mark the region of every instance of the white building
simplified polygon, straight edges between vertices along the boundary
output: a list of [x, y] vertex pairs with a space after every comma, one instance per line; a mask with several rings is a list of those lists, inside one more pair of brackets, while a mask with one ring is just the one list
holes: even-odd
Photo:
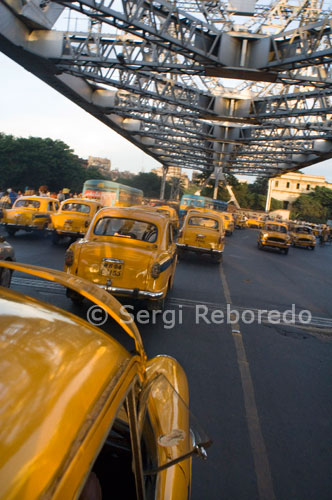
[[270, 209], [271, 198], [278, 200], [283, 202], [283, 209], [290, 209], [291, 206], [301, 194], [307, 194], [314, 191], [317, 186], [332, 189], [332, 183], [328, 183], [323, 176], [310, 175], [293, 172], [289, 172], [280, 176], [269, 179], [268, 194], [267, 198], [266, 211]]

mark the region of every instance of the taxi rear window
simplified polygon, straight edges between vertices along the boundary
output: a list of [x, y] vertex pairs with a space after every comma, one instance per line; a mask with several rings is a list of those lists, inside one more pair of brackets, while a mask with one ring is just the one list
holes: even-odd
[[40, 202], [36, 200], [18, 200], [15, 205], [15, 208], [21, 207], [26, 208], [39, 208], [40, 206]]
[[85, 204], [77, 203], [67, 203], [62, 206], [62, 211], [72, 211], [84, 213], [90, 213], [90, 206]]
[[188, 222], [189, 225], [193, 225], [211, 229], [218, 229], [219, 227], [218, 221], [214, 219], [203, 217], [191, 217]]
[[104, 217], [98, 220], [94, 228], [94, 234], [96, 235], [128, 238], [146, 242], [153, 243], [157, 240], [158, 230], [155, 225], [145, 221], [124, 218], [110, 217]]

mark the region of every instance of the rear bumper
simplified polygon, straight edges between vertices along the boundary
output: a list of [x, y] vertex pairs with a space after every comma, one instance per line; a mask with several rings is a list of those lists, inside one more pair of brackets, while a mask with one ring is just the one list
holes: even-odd
[[200, 253], [204, 253], [216, 255], [222, 255], [223, 251], [224, 250], [218, 250], [210, 249], [199, 247], [183, 244], [181, 244], [177, 243], [177, 248], [194, 252]]
[[66, 230], [49, 229], [47, 230], [51, 233], [55, 233], [61, 237], [65, 237], [69, 236], [70, 237], [74, 236], [78, 238], [81, 237], [82, 237], [86, 234], [82, 232], [81, 232]]
[[1, 223], [2, 226], [12, 228], [16, 230], [23, 230], [27, 231], [38, 230], [43, 230], [44, 228], [40, 226], [30, 224], [30, 225], [17, 224], [9, 223]]
[[138, 289], [134, 289], [115, 287], [107, 285], [97, 285], [101, 288], [110, 293], [118, 295], [136, 298], [140, 298], [144, 299], [145, 298], [153, 300], [161, 299], [163, 297], [164, 293], [165, 292], [151, 292]]

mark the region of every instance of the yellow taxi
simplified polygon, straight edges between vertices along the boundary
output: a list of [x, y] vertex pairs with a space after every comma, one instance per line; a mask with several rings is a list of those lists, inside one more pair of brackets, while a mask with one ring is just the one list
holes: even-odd
[[[107, 334], [87, 321], [63, 310], [12, 290], [0, 287], [0, 444], [0, 500], [27, 500], [47, 499], [54, 500], [98, 500], [118, 497], [119, 490], [123, 498], [170, 500], [186, 500], [190, 492], [192, 455], [206, 456], [205, 447], [211, 443], [201, 429], [190, 427], [189, 392], [185, 372], [175, 359], [162, 355], [147, 360], [140, 334], [133, 320], [117, 300], [100, 288], [82, 279], [61, 272], [40, 267], [10, 262], [0, 262], [1, 266], [55, 282], [85, 296], [97, 307], [101, 307], [113, 322]], [[132, 339], [134, 349], [130, 352], [111, 336], [119, 328]]]
[[249, 217], [247, 221], [247, 227], [252, 228], [262, 228], [264, 224], [264, 220], [258, 217]]
[[[177, 260], [176, 245], [174, 239], [172, 224], [168, 217], [142, 208], [128, 207], [101, 208], [91, 223], [84, 239], [77, 240], [67, 250], [65, 260], [65, 269], [67, 273], [84, 278], [98, 285], [114, 295], [124, 297], [132, 297], [136, 299], [147, 299], [149, 309], [162, 309], [167, 293], [172, 287]], [[77, 297], [70, 295], [74, 302]]]
[[179, 257], [183, 256], [185, 252], [193, 252], [201, 254], [210, 254], [217, 264], [221, 262], [224, 249], [224, 245], [225, 233], [223, 219], [220, 213], [204, 210], [193, 210], [188, 211], [178, 237], [177, 245]]
[[221, 215], [223, 219], [225, 231], [225, 233], [227, 236], [231, 236], [233, 234], [235, 226], [233, 217], [231, 213], [225, 212], [221, 212]]
[[309, 226], [303, 225], [297, 225], [291, 229], [290, 235], [292, 239], [292, 244], [294, 247], [297, 246], [309, 248], [314, 251], [316, 244], [316, 238], [313, 233], [313, 230]]
[[174, 229], [174, 235], [176, 236], [179, 229], [179, 220], [178, 215], [176, 209], [170, 206], [166, 205], [139, 205], [134, 208], [139, 208], [148, 210], [165, 216], [168, 217], [172, 224]]
[[288, 255], [289, 248], [292, 242], [291, 237], [288, 232], [288, 228], [287, 224], [272, 221], [267, 223], [266, 223], [260, 231], [258, 235], [257, 245], [259, 249], [264, 249], [267, 247], [276, 248]]
[[8, 234], [12, 236], [19, 230], [24, 230], [29, 232], [34, 231], [39, 231], [47, 229], [50, 219], [51, 214], [57, 211], [59, 207], [59, 202], [54, 198], [39, 196], [23, 196], [18, 198], [11, 209], [3, 209], [2, 212], [1, 224], [5, 227]]
[[61, 238], [69, 237], [73, 239], [84, 236], [91, 221], [98, 210], [102, 208], [102, 205], [97, 201], [86, 199], [72, 198], [74, 199], [67, 199], [61, 203], [59, 211], [51, 215], [51, 223], [48, 228], [52, 233], [52, 240], [55, 245]]
[[236, 214], [234, 222], [236, 230], [237, 229], [243, 229], [249, 226], [247, 224], [247, 219], [243, 216], [239, 214]]

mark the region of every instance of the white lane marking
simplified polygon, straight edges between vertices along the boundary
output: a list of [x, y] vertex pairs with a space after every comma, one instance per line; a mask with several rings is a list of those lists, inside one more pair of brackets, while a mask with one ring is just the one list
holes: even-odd
[[[232, 325], [232, 335], [235, 345], [242, 386], [246, 416], [255, 469], [257, 481], [258, 492], [260, 500], [275, 500], [271, 471], [260, 423], [255, 397], [255, 393], [251, 375], [239, 324]], [[224, 271], [222, 265], [220, 265], [220, 275], [225, 297], [228, 304], [232, 304], [230, 292]]]
[[[20, 278], [14, 276], [12, 279], [12, 284], [18, 286], [23, 286], [43, 289], [45, 290], [56, 291], [61, 293], [65, 293], [65, 287], [57, 283], [49, 282], [45, 280], [39, 279]], [[171, 297], [168, 301], [169, 304], [174, 305], [180, 305], [186, 308], [194, 308], [198, 305], [206, 305], [209, 309], [216, 310], [214, 309], [226, 311], [227, 306], [222, 304], [208, 301], [199, 301], [176, 297]], [[280, 321], [280, 324], [287, 326], [299, 326], [304, 329], [309, 330], [313, 327], [321, 328], [332, 329], [332, 318], [313, 316], [311, 322], [307, 325], [303, 325], [299, 319], [299, 315], [295, 313], [295, 323]], [[255, 318], [261, 317], [262, 324], [269, 323], [268, 319], [269, 309], [266, 313], [257, 308], [231, 305], [238, 311], [241, 312], [247, 310], [254, 312]], [[278, 311], [283, 315], [285, 311]], [[328, 329], [325, 333], [331, 333]], [[228, 290], [228, 298], [230, 296]]]

